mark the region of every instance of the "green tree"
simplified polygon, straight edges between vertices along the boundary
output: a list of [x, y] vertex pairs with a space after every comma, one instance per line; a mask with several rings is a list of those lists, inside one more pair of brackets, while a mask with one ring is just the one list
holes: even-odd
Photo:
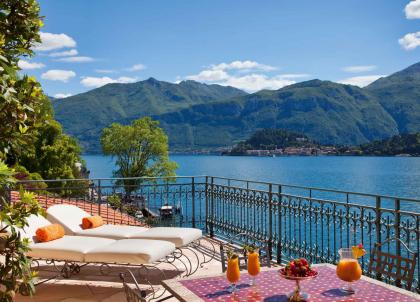
[[[177, 163], [169, 161], [168, 142], [168, 138], [164, 131], [159, 127], [159, 123], [147, 117], [135, 121], [130, 125], [124, 126], [116, 123], [112, 124], [109, 128], [105, 128], [102, 133], [101, 142], [102, 148], [105, 155], [110, 155], [116, 158], [116, 164], [118, 169], [114, 171], [114, 176], [123, 178], [132, 177], [144, 177], [173, 176], [177, 167]], [[123, 184], [127, 195], [136, 190], [142, 181], [134, 178], [133, 180], [123, 180]]]
[[75, 166], [76, 162], [81, 162], [80, 154], [81, 150], [76, 141], [63, 133], [60, 124], [54, 120], [54, 115], [50, 100], [42, 91], [40, 84], [32, 77], [18, 75], [18, 62], [22, 57], [33, 56], [32, 46], [40, 42], [39, 30], [43, 24], [39, 12], [39, 6], [35, 0], [5, 0], [0, 2], [0, 160], [4, 159], [9, 166], [17, 164], [23, 166], [29, 171], [27, 179], [34, 175], [41, 175], [43, 179], [60, 178], [77, 178], [81, 176]]
[[26, 153], [21, 155], [18, 163], [22, 165], [30, 171], [39, 173], [43, 179], [70, 179], [79, 177], [80, 175], [79, 171], [75, 165], [75, 163], [81, 161], [80, 154], [81, 150], [75, 139], [74, 139], [64, 134], [63, 135], [61, 125], [52, 119], [49, 123], [37, 129], [37, 135], [33, 144], [28, 148]]
[[36, 1], [32, 0], [4, 0], [0, 2], [0, 159], [8, 157], [9, 160], [14, 157], [13, 153], [22, 151], [23, 146], [27, 146], [30, 141], [32, 131], [37, 123], [42, 122], [40, 115], [42, 102], [44, 97], [40, 86], [33, 77], [24, 76], [20, 78], [17, 72], [19, 70], [18, 63], [19, 59], [23, 56], [31, 56], [34, 54], [30, 47], [35, 43], [40, 42], [39, 29], [43, 25], [39, 13], [39, 7]]

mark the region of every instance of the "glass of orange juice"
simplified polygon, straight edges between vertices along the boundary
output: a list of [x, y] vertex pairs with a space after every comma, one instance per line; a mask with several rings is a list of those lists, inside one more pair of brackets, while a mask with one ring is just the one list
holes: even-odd
[[236, 291], [236, 285], [239, 281], [240, 277], [239, 260], [238, 256], [237, 255], [233, 255], [229, 257], [226, 274], [226, 276], [228, 280], [231, 284], [230, 291], [234, 295]]
[[248, 273], [251, 277], [251, 286], [255, 286], [256, 284], [256, 278], [259, 273], [260, 273], [260, 269], [259, 254], [257, 250], [252, 250], [248, 252], [248, 256], [247, 267]]
[[345, 287], [341, 290], [348, 294], [353, 294], [356, 292], [352, 286], [352, 282], [356, 281], [360, 279], [362, 274], [362, 270], [359, 263], [357, 259], [358, 256], [353, 252], [352, 248], [341, 248], [338, 252], [340, 256], [339, 264], [338, 262], [336, 272], [339, 278], [347, 283]]

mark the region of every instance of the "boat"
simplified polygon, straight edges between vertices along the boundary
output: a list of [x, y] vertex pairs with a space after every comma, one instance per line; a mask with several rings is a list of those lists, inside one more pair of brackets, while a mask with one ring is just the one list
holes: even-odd
[[160, 216], [163, 218], [169, 218], [173, 216], [173, 207], [170, 205], [166, 204], [162, 206], [161, 206], [160, 210], [159, 208]]

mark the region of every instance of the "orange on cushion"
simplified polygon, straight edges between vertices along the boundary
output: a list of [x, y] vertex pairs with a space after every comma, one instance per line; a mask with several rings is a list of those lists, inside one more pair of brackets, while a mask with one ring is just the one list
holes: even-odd
[[39, 242], [46, 242], [61, 238], [65, 235], [65, 232], [63, 227], [59, 224], [52, 224], [47, 226], [39, 228], [36, 231], [36, 237]]
[[103, 220], [101, 216], [89, 216], [91, 217], [86, 217], [82, 219], [82, 227], [83, 229], [87, 229], [96, 228], [103, 225], [104, 224]]

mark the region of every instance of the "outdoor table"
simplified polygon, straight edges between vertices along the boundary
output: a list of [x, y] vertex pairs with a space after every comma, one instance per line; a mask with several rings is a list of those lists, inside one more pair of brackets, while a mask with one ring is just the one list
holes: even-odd
[[[229, 291], [229, 284], [224, 273], [216, 276], [198, 277], [181, 280], [169, 280], [163, 281], [163, 286], [180, 301], [191, 302], [214, 301], [263, 301], [268, 302], [287, 301], [287, 294], [291, 292], [295, 287], [295, 282], [280, 277], [279, 272], [279, 267], [263, 270], [257, 278], [257, 285], [254, 289], [250, 285], [251, 278], [246, 271], [242, 272], [240, 281], [237, 285], [237, 291], [234, 296]], [[318, 278], [307, 281], [301, 283], [301, 289], [311, 295], [309, 301], [318, 302], [345, 302], [369, 301], [372, 302], [380, 301], [403, 302], [420, 301], [420, 295], [364, 276], [352, 286], [356, 289], [356, 293], [352, 295], [344, 295], [339, 289], [345, 285], [336, 275], [336, 266], [329, 264], [318, 264], [311, 266], [319, 272]]]

